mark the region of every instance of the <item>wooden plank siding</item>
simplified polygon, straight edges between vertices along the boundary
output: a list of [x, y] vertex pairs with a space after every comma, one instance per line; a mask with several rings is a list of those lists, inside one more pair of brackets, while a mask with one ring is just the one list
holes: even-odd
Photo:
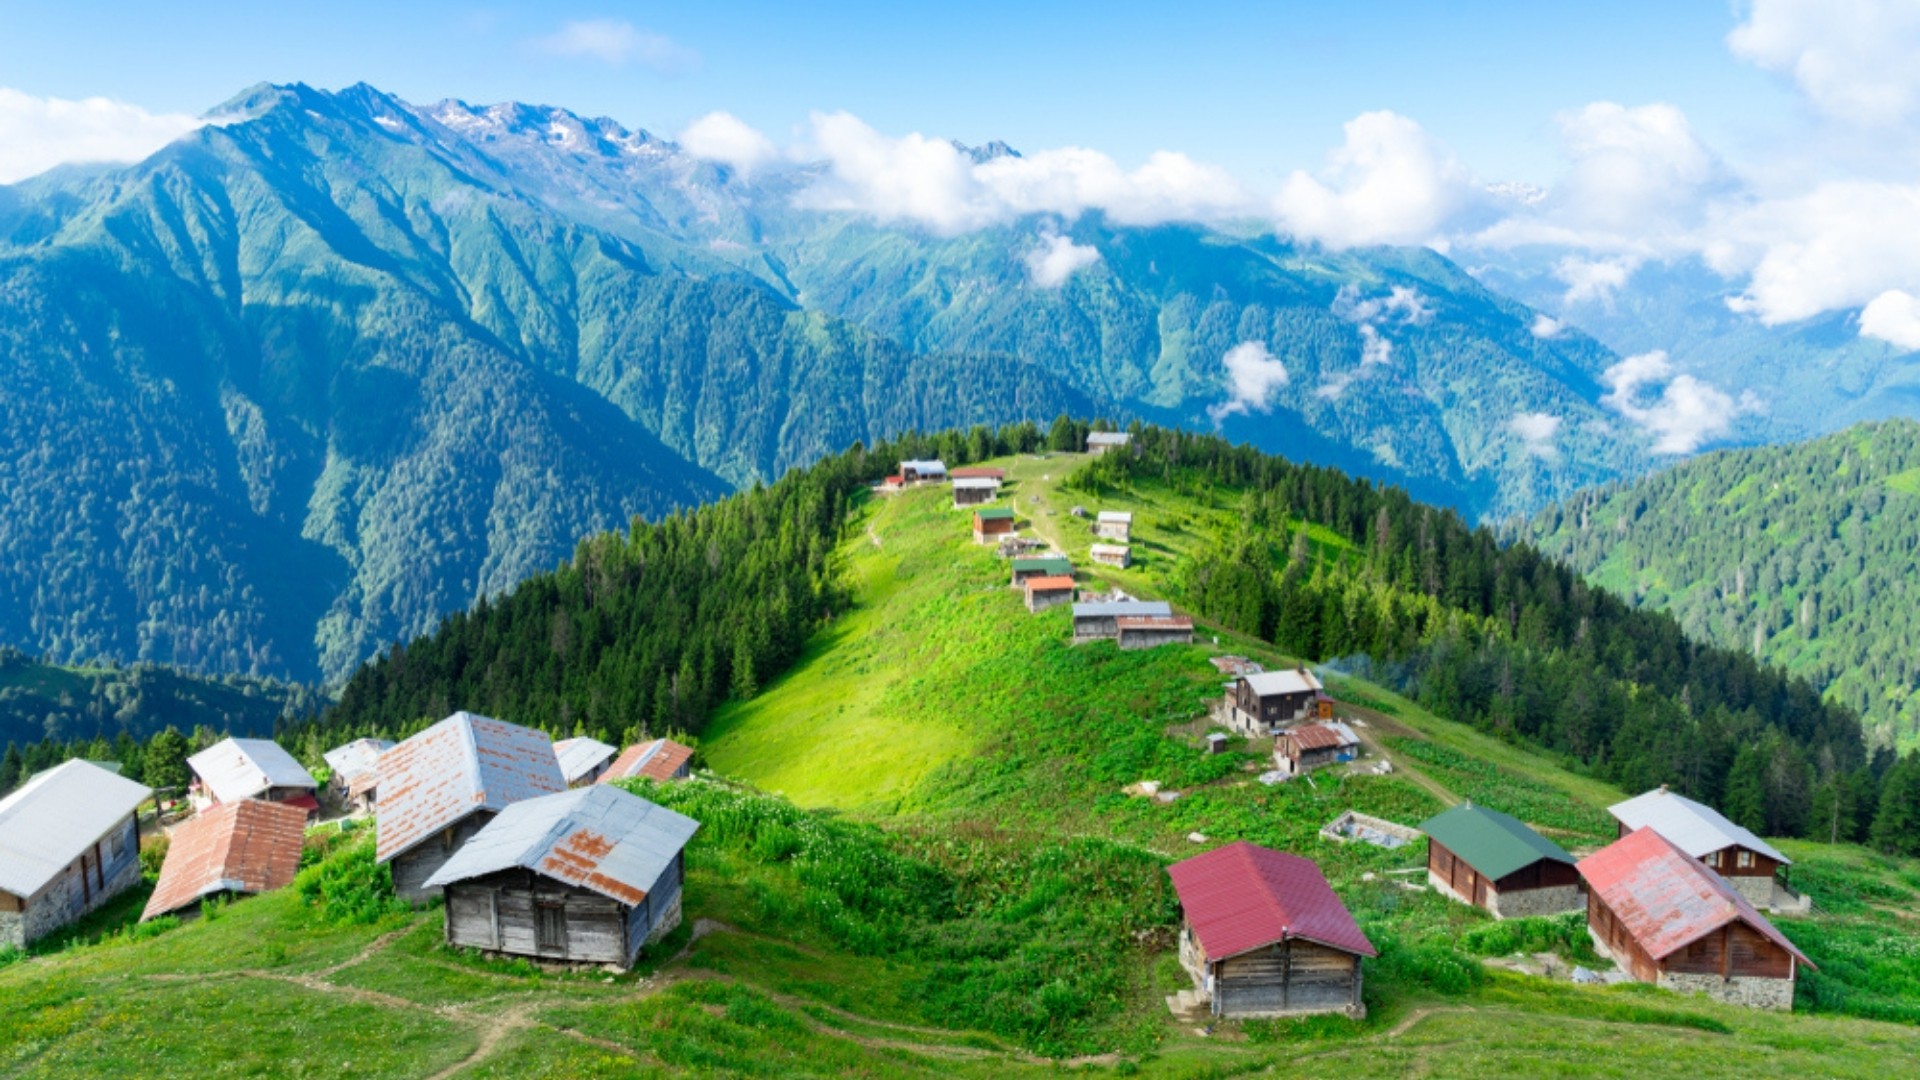
[[1216, 1014], [1224, 1016], [1358, 1009], [1361, 1002], [1362, 981], [1360, 956], [1310, 941], [1291, 939], [1215, 963], [1212, 989]]
[[612, 964], [630, 968], [642, 948], [677, 925], [685, 855], [679, 855], [640, 902], [629, 906], [600, 894], [518, 867], [446, 886], [446, 939], [449, 945], [568, 962]]
[[394, 886], [397, 896], [416, 904], [424, 904], [440, 890], [427, 888], [425, 883], [469, 839], [496, 815], [490, 811], [478, 810], [438, 833], [425, 839], [412, 848], [394, 857], [391, 861]]

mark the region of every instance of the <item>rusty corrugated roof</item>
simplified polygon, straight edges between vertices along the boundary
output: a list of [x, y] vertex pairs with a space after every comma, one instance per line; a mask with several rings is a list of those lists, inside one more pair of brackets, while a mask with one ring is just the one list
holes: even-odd
[[1027, 592], [1038, 592], [1072, 590], [1077, 584], [1072, 576], [1060, 575], [1029, 577], [1022, 582]]
[[671, 780], [695, 753], [691, 748], [668, 739], [663, 738], [628, 747], [603, 775], [600, 782], [604, 783], [612, 780], [645, 777], [660, 781]]
[[567, 787], [548, 737], [544, 732], [461, 711], [402, 742], [381, 756], [377, 819], [377, 859], [383, 863], [479, 810], [500, 811], [524, 799], [564, 791]]
[[1217, 961], [1291, 938], [1304, 939], [1365, 956], [1379, 955], [1312, 860], [1240, 841], [1174, 864], [1168, 868], [1188, 921], [1210, 960]]
[[307, 812], [297, 805], [248, 799], [217, 805], [174, 828], [156, 887], [143, 912], [142, 921], [186, 907], [209, 895], [226, 892], [261, 893], [290, 885], [299, 869]]
[[1733, 921], [1742, 921], [1786, 950], [1808, 967], [1815, 966], [1741, 895], [1716, 874], [1649, 826], [1640, 828], [1577, 863], [1589, 886], [1647, 954], [1657, 961]]
[[1005, 471], [999, 468], [974, 466], [951, 469], [950, 475], [954, 480], [967, 479], [982, 479], [1005, 480]]
[[596, 892], [628, 906], [645, 898], [700, 826], [694, 820], [620, 789], [602, 785], [593, 785], [558, 794], [525, 800], [505, 809], [470, 839], [425, 884], [436, 888], [517, 867]]
[[1358, 745], [1359, 739], [1345, 724], [1324, 724], [1316, 723], [1293, 728], [1284, 733], [1284, 737], [1291, 739], [1300, 750], [1330, 749], [1345, 746]]

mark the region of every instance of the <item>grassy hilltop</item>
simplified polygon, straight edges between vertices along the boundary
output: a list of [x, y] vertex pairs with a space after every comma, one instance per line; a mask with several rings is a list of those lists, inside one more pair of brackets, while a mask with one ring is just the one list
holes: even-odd
[[[1194, 647], [1122, 653], [1106, 643], [1070, 648], [1066, 610], [1028, 615], [997, 557], [970, 542], [966, 516], [931, 489], [856, 501], [832, 558], [848, 599], [784, 675], [720, 710], [700, 741], [711, 782], [638, 789], [704, 822], [688, 856], [687, 922], [633, 973], [556, 972], [449, 951], [439, 944], [440, 912], [402, 912], [381, 901], [364, 832], [317, 840], [299, 887], [218, 910], [211, 919], [136, 934], [117, 928], [136, 896], [57, 949], [0, 963], [0, 1074], [23, 1075], [631, 1076], [693, 1071], [742, 1075], [1014, 1075], [1045, 1070], [1220, 1077], [1277, 1068], [1312, 1076], [1501, 1075], [1885, 1076], [1920, 1060], [1920, 948], [1915, 947], [1920, 865], [1847, 846], [1783, 841], [1816, 914], [1780, 923], [1822, 969], [1805, 977], [1795, 1015], [1769, 1015], [1632, 986], [1593, 990], [1488, 968], [1480, 960], [1523, 951], [1594, 963], [1578, 918], [1495, 923], [1476, 911], [1402, 886], [1425, 861], [1421, 845], [1393, 851], [1321, 841], [1318, 828], [1348, 808], [1412, 823], [1462, 797], [1519, 815], [1581, 853], [1610, 835], [1603, 807], [1624, 793], [1549, 756], [1440, 718], [1373, 684], [1335, 676], [1330, 687], [1396, 771], [1267, 787], [1254, 781], [1265, 748], [1237, 740], [1213, 758], [1198, 751], [1203, 703], [1223, 682], [1205, 657], [1219, 651], [1290, 663], [1265, 642], [1204, 625]], [[1209, 1036], [1172, 1020], [1161, 999], [1185, 983], [1172, 951], [1176, 914], [1165, 863], [1241, 837], [1315, 857], [1383, 954], [1367, 966], [1368, 1018], [1223, 1025]], [[1083, 573], [1141, 596], [1180, 598], [1183, 566], [1232, 523], [1239, 493], [1148, 482], [1098, 499], [1062, 486], [1082, 458], [1007, 458], [1012, 506], [1084, 567], [1089, 532], [1070, 507], [1135, 509], [1135, 568]], [[1121, 788], [1151, 778], [1182, 794], [1170, 803], [1126, 796]], [[1339, 546], [1302, 522], [1309, 545]]]

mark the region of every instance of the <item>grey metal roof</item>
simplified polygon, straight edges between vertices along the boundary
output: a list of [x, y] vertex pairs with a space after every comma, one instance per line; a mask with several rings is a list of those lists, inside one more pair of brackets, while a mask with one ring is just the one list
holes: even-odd
[[1133, 516], [1131, 512], [1113, 511], [1101, 511], [1098, 515], [1098, 522], [1104, 524], [1117, 523], [1130, 524]]
[[912, 470], [918, 473], [935, 473], [946, 474], [947, 468], [942, 460], [932, 459], [930, 460], [905, 460], [900, 463], [899, 468], [903, 474], [906, 470]]
[[462, 711], [407, 739], [382, 756], [377, 822], [377, 860], [386, 862], [478, 810], [500, 811], [522, 800], [567, 790], [549, 738], [544, 732]]
[[578, 737], [556, 741], [552, 746], [564, 779], [571, 784], [614, 757], [619, 752], [616, 747], [589, 737]]
[[558, 794], [525, 800], [505, 809], [462, 846], [426, 883], [430, 889], [512, 868], [522, 868], [599, 893], [628, 906], [643, 900], [699, 828], [699, 822], [613, 786], [595, 785]]
[[1124, 432], [1090, 432], [1087, 437], [1088, 446], [1099, 445], [1124, 445], [1130, 442], [1132, 437], [1130, 433]]
[[1609, 807], [1609, 812], [1630, 830], [1649, 826], [1691, 857], [1697, 859], [1732, 846], [1740, 846], [1763, 854], [1784, 864], [1791, 864], [1791, 860], [1749, 830], [1732, 822], [1710, 807], [1672, 792], [1662, 787]]
[[230, 802], [252, 797], [274, 787], [317, 788], [317, 781], [287, 752], [272, 740], [228, 738], [188, 758], [188, 765], [219, 802]]
[[1173, 613], [1169, 603], [1154, 601], [1107, 601], [1077, 603], [1073, 604], [1073, 617], [1077, 619], [1085, 617], [1097, 618], [1142, 617], [1170, 617]]
[[337, 778], [348, 780], [362, 773], [377, 769], [380, 756], [395, 745], [391, 740], [375, 738], [361, 738], [327, 751], [322, 757]]
[[74, 759], [37, 774], [0, 803], [0, 889], [23, 898], [32, 897], [135, 810], [153, 790], [86, 761]]
[[997, 490], [1001, 485], [1001, 481], [991, 478], [982, 478], [964, 477], [953, 480], [953, 487], [957, 490]]
[[1263, 697], [1278, 694], [1290, 694], [1322, 690], [1322, 684], [1311, 672], [1295, 669], [1287, 669], [1278, 671], [1260, 672], [1243, 676], [1255, 694]]

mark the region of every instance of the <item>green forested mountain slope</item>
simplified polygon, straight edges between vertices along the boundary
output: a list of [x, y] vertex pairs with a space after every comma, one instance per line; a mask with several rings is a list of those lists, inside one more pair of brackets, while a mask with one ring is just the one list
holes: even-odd
[[1920, 741], [1920, 423], [1902, 420], [1863, 425], [1804, 444], [1711, 453], [1635, 483], [1580, 495], [1528, 522], [1520, 534], [1581, 570], [1590, 580], [1644, 607], [1669, 611], [1691, 635], [1751, 653], [1811, 680], [1831, 699], [1859, 712], [1876, 741], [1911, 746]]

